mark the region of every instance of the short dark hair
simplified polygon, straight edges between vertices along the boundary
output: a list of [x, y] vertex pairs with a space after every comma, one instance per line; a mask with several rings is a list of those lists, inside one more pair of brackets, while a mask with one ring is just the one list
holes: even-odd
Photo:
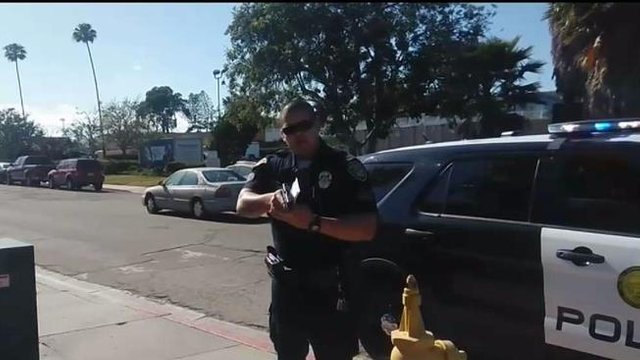
[[316, 120], [316, 112], [313, 106], [305, 100], [299, 98], [290, 102], [284, 107], [279, 116], [278, 122], [279, 126], [283, 126], [287, 118], [291, 113], [305, 112], [314, 120]]

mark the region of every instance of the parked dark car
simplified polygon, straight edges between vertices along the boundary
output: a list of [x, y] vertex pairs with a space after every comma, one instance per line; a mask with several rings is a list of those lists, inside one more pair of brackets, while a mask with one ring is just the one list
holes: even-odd
[[102, 189], [104, 181], [104, 175], [102, 166], [99, 160], [78, 158], [79, 159], [69, 159], [61, 160], [55, 169], [48, 172], [48, 183], [50, 188], [55, 189], [63, 185], [69, 190], [77, 190], [85, 186], [92, 185], [97, 192]]
[[43, 156], [21, 156], [6, 170], [7, 174], [7, 184], [11, 185], [17, 182], [22, 185], [35, 186], [39, 186], [42, 181], [46, 181], [49, 171], [55, 168], [55, 166], [51, 160]]
[[6, 171], [10, 165], [10, 163], [5, 162], [1, 162], [0, 165], [0, 183], [6, 183], [7, 178], [6, 173], [7, 175]]
[[472, 359], [511, 360], [590, 360], [606, 358], [624, 360], [640, 359], [640, 220], [640, 119], [551, 124], [548, 135], [518, 136], [430, 144], [390, 150], [363, 156], [378, 204], [380, 224], [378, 234], [362, 256], [363, 281], [357, 294], [361, 296], [360, 339], [374, 359], [388, 359], [392, 344], [381, 328], [382, 319], [400, 319], [402, 290], [407, 274], [414, 274], [419, 282], [422, 298], [422, 313], [426, 326], [437, 338], [451, 340]]

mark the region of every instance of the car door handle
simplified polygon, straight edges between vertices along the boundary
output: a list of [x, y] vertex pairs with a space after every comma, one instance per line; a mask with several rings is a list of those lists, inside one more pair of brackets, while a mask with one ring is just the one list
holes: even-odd
[[419, 230], [411, 228], [406, 228], [405, 231], [405, 235], [415, 237], [425, 238], [426, 237], [431, 237], [435, 234], [431, 231], [427, 231]]
[[590, 248], [584, 247], [578, 247], [572, 250], [564, 249], [560, 249], [556, 251], [556, 257], [560, 258], [560, 259], [573, 262], [576, 266], [587, 266], [591, 264], [600, 264], [605, 262], [605, 257], [601, 255], [593, 253]]

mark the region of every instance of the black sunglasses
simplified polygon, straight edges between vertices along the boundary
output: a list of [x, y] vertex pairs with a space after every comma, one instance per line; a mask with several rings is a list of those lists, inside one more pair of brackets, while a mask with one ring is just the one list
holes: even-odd
[[296, 133], [303, 132], [310, 130], [314, 125], [314, 121], [312, 120], [305, 120], [292, 125], [282, 128], [282, 132], [286, 135], [292, 135]]

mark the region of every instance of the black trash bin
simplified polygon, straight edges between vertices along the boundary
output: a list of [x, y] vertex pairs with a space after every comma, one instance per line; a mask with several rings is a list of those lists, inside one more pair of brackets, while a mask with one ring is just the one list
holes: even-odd
[[35, 270], [33, 245], [10, 239], [0, 239], [0, 359], [5, 360], [39, 360], [39, 351]]

